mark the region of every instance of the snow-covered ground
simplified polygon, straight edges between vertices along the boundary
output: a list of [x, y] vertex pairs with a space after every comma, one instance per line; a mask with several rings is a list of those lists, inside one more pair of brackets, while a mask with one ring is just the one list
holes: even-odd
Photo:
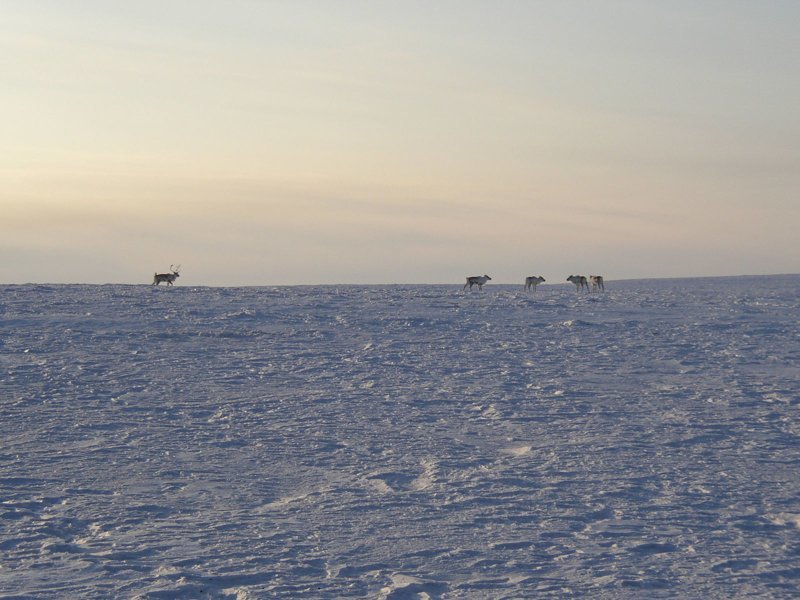
[[517, 286], [487, 285], [481, 293], [452, 286], [363, 286], [240, 288], [60, 285], [0, 285], [0, 598], [492, 598], [797, 597], [800, 573], [800, 275], [734, 278], [606, 282], [606, 294], [578, 295], [572, 285], [542, 286], [534, 295]]

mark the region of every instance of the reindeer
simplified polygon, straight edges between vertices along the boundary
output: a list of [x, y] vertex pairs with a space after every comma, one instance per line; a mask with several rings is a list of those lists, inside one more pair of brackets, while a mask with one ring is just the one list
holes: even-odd
[[586, 277], [581, 275], [570, 275], [566, 280], [576, 285], [576, 291], [579, 292], [585, 288], [586, 291], [589, 292], [589, 288]]
[[154, 278], [152, 285], [160, 285], [161, 282], [166, 282], [167, 286], [172, 286], [174, 281], [179, 277], [180, 264], [176, 267], [170, 265], [171, 273], [161, 273], [163, 274], [155, 273]]
[[604, 281], [602, 276], [598, 275], [592, 275], [588, 278], [591, 284], [592, 293], [593, 292], [599, 291], [604, 292]]
[[545, 282], [545, 278], [542, 276], [528, 276], [525, 280], [525, 286], [526, 292], [532, 288], [535, 293], [537, 287], [541, 283]]
[[468, 285], [471, 291], [473, 285], [477, 285], [479, 290], [481, 290], [483, 285], [489, 280], [491, 280], [491, 277], [487, 275], [481, 276], [471, 276], [467, 277], [465, 285], [462, 289], [466, 289]]

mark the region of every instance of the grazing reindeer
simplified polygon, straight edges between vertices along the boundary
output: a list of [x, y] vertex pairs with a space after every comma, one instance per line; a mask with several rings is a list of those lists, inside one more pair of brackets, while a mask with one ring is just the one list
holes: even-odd
[[545, 282], [545, 278], [542, 276], [528, 276], [525, 280], [525, 286], [526, 292], [532, 288], [535, 293], [537, 287], [541, 283]]
[[473, 285], [477, 285], [479, 290], [481, 290], [483, 285], [489, 280], [491, 280], [491, 277], [487, 275], [481, 276], [473, 276], [467, 277], [465, 285], [462, 289], [466, 289], [468, 285], [471, 291]]
[[591, 283], [591, 288], [593, 292], [599, 291], [604, 292], [604, 281], [602, 276], [598, 275], [592, 275], [588, 278]]
[[166, 282], [167, 286], [172, 286], [174, 281], [179, 277], [179, 273], [180, 265], [174, 268], [172, 264], [170, 267], [171, 273], [161, 273], [163, 274], [155, 273], [154, 278], [152, 285], [158, 285], [162, 282]]
[[566, 280], [576, 285], [576, 291], [579, 292], [585, 288], [586, 291], [589, 292], [589, 288], [586, 277], [581, 275], [570, 275]]

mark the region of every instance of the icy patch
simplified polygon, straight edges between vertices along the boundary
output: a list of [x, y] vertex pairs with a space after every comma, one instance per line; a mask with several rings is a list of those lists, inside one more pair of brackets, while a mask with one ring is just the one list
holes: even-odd
[[382, 600], [434, 600], [441, 597], [441, 594], [446, 591], [447, 586], [440, 582], [431, 581], [404, 574], [394, 574], [390, 576], [391, 583], [381, 589], [378, 598]]
[[521, 457], [530, 453], [533, 447], [529, 445], [524, 445], [512, 447], [502, 449], [506, 453], [516, 457]]
[[779, 513], [772, 515], [767, 515], [767, 519], [772, 523], [779, 526], [791, 526], [800, 530], [800, 514]]

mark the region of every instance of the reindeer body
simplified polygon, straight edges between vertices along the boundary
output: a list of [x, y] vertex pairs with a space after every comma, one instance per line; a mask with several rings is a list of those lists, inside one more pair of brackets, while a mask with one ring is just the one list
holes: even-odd
[[593, 292], [598, 291], [604, 292], [604, 281], [602, 276], [596, 275], [592, 275], [588, 278], [591, 284], [591, 288]]
[[532, 288], [535, 293], [536, 287], [541, 283], [545, 282], [545, 278], [542, 276], [528, 276], [525, 280], [525, 286], [526, 292]]
[[171, 273], [154, 273], [154, 277], [152, 285], [160, 285], [161, 282], [165, 282], [168, 286], [172, 286], [175, 280], [179, 277], [180, 264], [177, 268], [170, 265]]
[[570, 275], [567, 279], [567, 281], [572, 282], [576, 287], [576, 291], [580, 291], [584, 289], [589, 293], [589, 288], [586, 277], [581, 275]]
[[483, 288], [481, 287], [489, 280], [491, 280], [491, 277], [487, 275], [481, 276], [473, 276], [467, 277], [465, 285], [462, 289], [466, 289], [468, 285], [471, 290], [473, 285], [477, 285], [479, 290]]

